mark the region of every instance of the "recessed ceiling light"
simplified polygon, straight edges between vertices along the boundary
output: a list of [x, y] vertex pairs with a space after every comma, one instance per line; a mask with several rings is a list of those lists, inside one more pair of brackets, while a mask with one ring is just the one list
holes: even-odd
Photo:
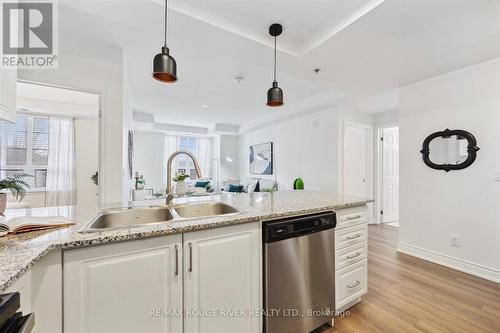
[[204, 108], [208, 108], [208, 105], [203, 105], [200, 107]]

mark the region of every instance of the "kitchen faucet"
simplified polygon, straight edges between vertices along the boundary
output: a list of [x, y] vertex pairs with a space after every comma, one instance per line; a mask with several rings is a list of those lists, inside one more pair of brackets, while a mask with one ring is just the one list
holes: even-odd
[[191, 152], [185, 151], [176, 151], [168, 158], [167, 165], [167, 177], [166, 200], [166, 205], [169, 205], [172, 201], [174, 197], [172, 189], [172, 163], [175, 157], [182, 154], [187, 155], [192, 160], [194, 165], [197, 178], [202, 178], [201, 170], [198, 162], [195, 156]]

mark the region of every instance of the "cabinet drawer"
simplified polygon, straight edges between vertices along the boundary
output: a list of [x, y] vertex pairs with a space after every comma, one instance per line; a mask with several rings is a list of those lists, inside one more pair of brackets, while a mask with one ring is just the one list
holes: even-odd
[[336, 229], [340, 229], [364, 223], [366, 222], [366, 212], [367, 206], [360, 206], [362, 207], [357, 207], [339, 210], [340, 211], [336, 211], [337, 219], [337, 224]]
[[360, 297], [367, 292], [367, 261], [366, 259], [336, 272], [336, 276], [335, 280], [336, 284], [336, 308], [338, 309]]
[[335, 230], [335, 249], [338, 250], [346, 247], [350, 245], [356, 244], [367, 240], [367, 224], [352, 227], [339, 230]]
[[335, 269], [338, 270], [350, 265], [367, 258], [367, 241], [349, 246], [335, 252]]

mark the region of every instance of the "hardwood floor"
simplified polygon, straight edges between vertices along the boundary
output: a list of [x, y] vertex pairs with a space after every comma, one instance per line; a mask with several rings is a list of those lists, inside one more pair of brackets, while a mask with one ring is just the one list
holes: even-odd
[[362, 302], [351, 308], [349, 315], [335, 318], [335, 327], [322, 327], [314, 333], [341, 333], [414, 332], [438, 332], [471, 333], [489, 332], [500, 333], [500, 284], [495, 283], [435, 264], [396, 252], [398, 229], [382, 225], [369, 225], [369, 258], [368, 277], [369, 283], [368, 292], [363, 298]]

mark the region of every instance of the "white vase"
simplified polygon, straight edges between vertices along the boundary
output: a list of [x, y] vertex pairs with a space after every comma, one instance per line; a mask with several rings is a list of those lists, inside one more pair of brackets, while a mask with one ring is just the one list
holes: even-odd
[[186, 182], [184, 181], [177, 181], [176, 184], [176, 191], [175, 191], [177, 196], [182, 196], [186, 195], [186, 187], [187, 189]]
[[0, 214], [2, 214], [4, 213], [6, 209], [7, 197], [7, 193], [0, 193]]

